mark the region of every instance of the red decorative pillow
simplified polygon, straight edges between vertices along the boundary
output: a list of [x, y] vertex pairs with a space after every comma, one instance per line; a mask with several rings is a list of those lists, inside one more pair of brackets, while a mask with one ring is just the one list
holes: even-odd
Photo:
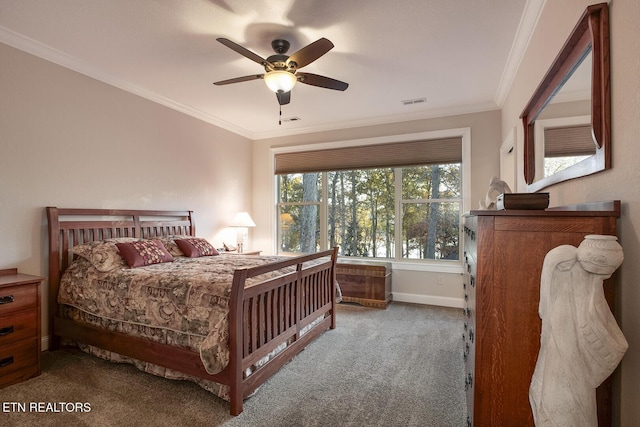
[[159, 240], [144, 240], [127, 243], [116, 243], [121, 256], [131, 268], [161, 263], [174, 261], [173, 257]]
[[193, 257], [212, 256], [219, 255], [218, 251], [206, 240], [202, 238], [187, 238], [185, 239], [176, 239], [175, 242], [181, 251], [188, 257]]

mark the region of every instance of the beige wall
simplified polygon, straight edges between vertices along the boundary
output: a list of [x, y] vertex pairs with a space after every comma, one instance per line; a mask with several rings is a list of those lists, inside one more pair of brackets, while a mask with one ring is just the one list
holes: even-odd
[[[622, 216], [618, 223], [618, 234], [625, 253], [625, 260], [617, 274], [617, 317], [630, 346], [621, 364], [620, 387], [620, 426], [637, 425], [640, 415], [640, 388], [638, 384], [640, 377], [640, 288], [640, 240], [638, 234], [640, 227], [640, 169], [637, 162], [640, 157], [640, 27], [640, 2], [636, 0], [615, 0], [610, 3], [612, 118], [612, 169], [592, 176], [556, 185], [544, 190], [550, 192], [552, 206], [603, 200], [619, 199], [622, 203]], [[503, 136], [520, 123], [518, 117], [560, 48], [587, 5], [594, 3], [586, 0], [564, 0], [546, 2], [527, 52], [502, 112], [502, 132]], [[519, 125], [518, 140], [522, 140], [522, 130]]]
[[[254, 219], [257, 225], [252, 235], [252, 246], [268, 252], [274, 251], [275, 227], [275, 196], [273, 192], [274, 182], [272, 162], [272, 148], [304, 145], [424, 132], [463, 128], [471, 128], [471, 206], [465, 206], [464, 210], [477, 209], [479, 200], [484, 200], [490, 178], [499, 175], [500, 119], [500, 111], [485, 112], [383, 125], [307, 134], [254, 141], [253, 156], [253, 193]], [[443, 271], [430, 272], [418, 270], [411, 266], [394, 263], [392, 277], [394, 299], [406, 301], [454, 306], [462, 306], [462, 285], [461, 266], [457, 267], [458, 273]], [[441, 276], [440, 284], [437, 276]]]
[[0, 240], [0, 269], [14, 267], [25, 273], [47, 276], [45, 206], [100, 208], [163, 209], [194, 209], [197, 234], [221, 245], [221, 235], [237, 210], [249, 210], [251, 189], [251, 142], [244, 138], [10, 47], [0, 44]]

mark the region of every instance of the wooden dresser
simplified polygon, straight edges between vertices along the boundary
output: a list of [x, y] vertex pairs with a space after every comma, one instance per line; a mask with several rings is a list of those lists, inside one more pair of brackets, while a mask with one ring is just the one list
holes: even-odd
[[41, 310], [40, 283], [44, 278], [36, 276], [18, 273], [16, 269], [0, 270], [0, 387], [20, 382], [40, 374], [41, 330]]
[[[620, 216], [620, 201], [613, 201], [537, 211], [516, 210], [496, 211], [471, 211], [464, 217], [464, 255], [465, 259], [464, 296], [465, 300], [464, 355], [466, 366], [465, 388], [467, 392], [468, 426], [486, 427], [515, 426], [534, 426], [528, 393], [540, 346], [541, 321], [538, 314], [541, 270], [544, 258], [548, 251], [563, 244], [578, 246], [587, 234], [616, 235], [616, 219]], [[610, 378], [598, 388], [598, 417], [600, 426], [611, 425], [611, 383]], [[613, 300], [613, 280], [609, 279], [605, 284], [605, 293], [610, 306]]]
[[392, 297], [391, 290], [391, 263], [385, 263], [368, 264], [350, 263], [345, 263], [339, 262], [336, 266], [336, 279], [340, 286], [343, 301], [357, 303], [364, 306], [380, 308], [386, 308], [391, 301]]

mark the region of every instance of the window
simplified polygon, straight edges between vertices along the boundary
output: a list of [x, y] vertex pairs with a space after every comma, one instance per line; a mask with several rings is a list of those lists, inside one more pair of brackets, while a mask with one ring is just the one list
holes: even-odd
[[596, 154], [596, 147], [592, 135], [592, 128], [590, 123], [582, 125], [572, 125], [553, 127], [545, 127], [544, 132], [544, 178], [553, 175]]
[[461, 163], [452, 164], [421, 166], [402, 169], [402, 230], [403, 250], [402, 257], [412, 259], [441, 259], [458, 260], [459, 256], [461, 203]]
[[278, 207], [279, 229], [279, 252], [298, 252], [309, 253], [321, 250], [319, 237], [321, 202], [321, 174], [315, 173], [291, 174], [278, 176], [279, 200]]
[[[340, 256], [367, 257], [396, 260], [459, 260], [463, 196], [462, 137], [412, 142], [409, 148], [402, 143], [371, 146], [342, 147], [311, 151], [276, 154], [277, 241], [279, 253], [307, 253], [338, 246]], [[398, 162], [391, 154], [395, 154], [407, 148], [408, 160]], [[343, 168], [363, 161], [370, 163], [357, 167]], [[434, 154], [438, 162], [428, 161], [429, 154]], [[336, 167], [338, 156], [345, 162]], [[374, 147], [375, 155], [369, 152]], [[417, 145], [423, 147], [416, 152]], [[415, 164], [417, 158], [421, 164]]]
[[327, 175], [329, 192], [327, 205], [329, 213], [327, 217], [329, 247], [340, 246], [340, 255], [359, 257], [378, 257], [389, 258], [393, 257], [395, 221], [394, 184], [394, 170], [389, 168], [355, 170], [328, 172]]

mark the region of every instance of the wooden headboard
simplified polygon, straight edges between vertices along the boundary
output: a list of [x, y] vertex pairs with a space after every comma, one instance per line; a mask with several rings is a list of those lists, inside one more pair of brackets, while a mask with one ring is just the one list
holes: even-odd
[[58, 313], [57, 299], [60, 277], [73, 259], [72, 247], [85, 243], [112, 238], [126, 237], [150, 238], [171, 235], [188, 235], [195, 236], [195, 226], [193, 218], [193, 211], [131, 210], [86, 209], [47, 207], [49, 250], [49, 316], [50, 338], [53, 339], [53, 318]]

